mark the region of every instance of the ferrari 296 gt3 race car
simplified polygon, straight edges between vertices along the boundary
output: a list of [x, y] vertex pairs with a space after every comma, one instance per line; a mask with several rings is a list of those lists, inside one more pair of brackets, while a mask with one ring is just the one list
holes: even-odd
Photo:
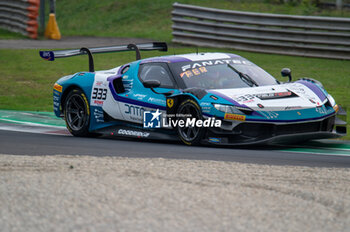
[[[88, 136], [102, 134], [142, 138], [180, 140], [189, 146], [204, 143], [227, 145], [235, 144], [286, 143], [315, 139], [340, 137], [346, 134], [346, 123], [337, 117], [346, 113], [326, 91], [320, 82], [309, 78], [303, 78], [292, 82], [291, 71], [286, 68], [282, 70], [282, 75], [290, 77], [288, 82], [280, 82], [258, 66], [238, 55], [226, 53], [199, 53], [163, 56], [141, 59], [140, 51], [154, 50], [167, 51], [166, 43], [157, 42], [136, 45], [132, 44], [118, 46], [55, 51], [40, 51], [41, 57], [47, 60], [78, 55], [89, 55], [89, 70], [62, 77], [54, 84], [53, 91], [54, 113], [59, 117], [64, 117], [68, 130], [75, 136]], [[137, 60], [108, 70], [94, 71], [93, 53], [132, 51], [136, 52]]]

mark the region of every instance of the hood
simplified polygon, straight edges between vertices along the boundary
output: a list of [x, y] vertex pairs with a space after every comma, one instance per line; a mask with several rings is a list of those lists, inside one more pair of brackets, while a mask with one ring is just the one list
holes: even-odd
[[235, 105], [250, 108], [257, 111], [273, 111], [292, 110], [314, 108], [322, 105], [327, 102], [327, 98], [323, 92], [318, 87], [311, 83], [287, 83], [285, 84], [255, 87], [249, 88], [221, 89], [209, 90], [208, 92], [216, 95], [227, 100]]

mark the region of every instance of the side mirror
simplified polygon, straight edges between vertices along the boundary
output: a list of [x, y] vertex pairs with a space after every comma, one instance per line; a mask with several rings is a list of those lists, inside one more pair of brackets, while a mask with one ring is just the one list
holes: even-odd
[[283, 68], [281, 71], [281, 75], [284, 77], [288, 76], [289, 80], [290, 83], [292, 81], [291, 70], [288, 68]]
[[155, 88], [159, 87], [161, 83], [157, 80], [147, 80], [143, 82], [144, 87], [149, 88]]
[[150, 88], [152, 92], [156, 93], [157, 94], [163, 94], [165, 96], [169, 96], [173, 94], [173, 91], [171, 91], [163, 93], [161, 93], [157, 92], [153, 89], [159, 87], [161, 83], [159, 82], [161, 81], [155, 80], [147, 80], [143, 82], [144, 87], [146, 88]]

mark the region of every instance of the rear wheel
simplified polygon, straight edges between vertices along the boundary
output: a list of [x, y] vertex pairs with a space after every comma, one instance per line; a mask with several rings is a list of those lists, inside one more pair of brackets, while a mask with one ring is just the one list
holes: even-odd
[[75, 89], [68, 93], [65, 99], [64, 106], [64, 118], [68, 129], [72, 135], [82, 137], [90, 136], [89, 129], [90, 113], [89, 106], [86, 95], [79, 89]]
[[[182, 141], [184, 143], [188, 145], [196, 145], [200, 144], [201, 140], [203, 137], [205, 133], [205, 129], [206, 128], [189, 125], [189, 126], [180, 127], [179, 125], [177, 128], [177, 132], [179, 137]], [[183, 115], [177, 118], [180, 120], [184, 120], [186, 124], [186, 119], [189, 118], [197, 120], [203, 120], [202, 115], [200, 108], [196, 102], [190, 99], [188, 99], [181, 103], [177, 110], [177, 115]]]

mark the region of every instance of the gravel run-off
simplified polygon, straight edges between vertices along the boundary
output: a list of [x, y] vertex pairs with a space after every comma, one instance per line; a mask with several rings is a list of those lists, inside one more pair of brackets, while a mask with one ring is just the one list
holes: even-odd
[[0, 155], [0, 231], [299, 231], [350, 231], [350, 169], [342, 168], [321, 168], [259, 165], [230, 162], [131, 158], [79, 156], [32, 156]]

